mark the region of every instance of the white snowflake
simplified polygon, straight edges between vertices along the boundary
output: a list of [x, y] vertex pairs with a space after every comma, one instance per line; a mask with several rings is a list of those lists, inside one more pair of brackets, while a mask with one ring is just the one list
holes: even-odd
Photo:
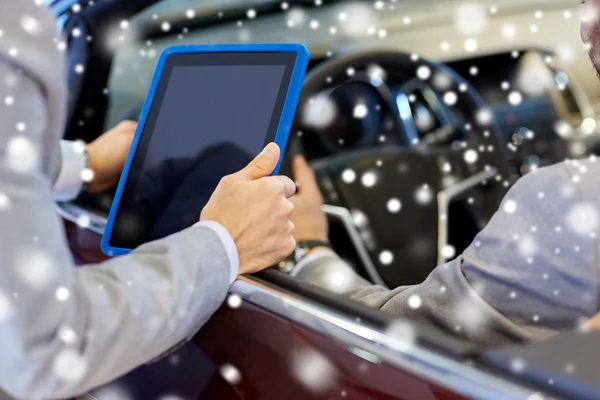
[[426, 205], [430, 203], [433, 199], [433, 192], [429, 186], [430, 185], [424, 184], [416, 190], [415, 195], [415, 199], [418, 204], [422, 205]]
[[472, 38], [467, 38], [464, 43], [464, 47], [465, 51], [469, 53], [476, 52], [478, 48], [478, 41]]
[[236, 294], [228, 295], [227, 302], [230, 308], [238, 308], [241, 306], [242, 302], [242, 300], [240, 296]]
[[394, 256], [392, 252], [388, 250], [383, 250], [379, 255], [379, 259], [380, 263], [384, 265], [388, 265], [392, 263], [394, 259]]
[[385, 335], [391, 337], [395, 339], [400, 351], [407, 351], [411, 349], [415, 346], [417, 338], [417, 333], [414, 327], [410, 322], [402, 320], [394, 320], [387, 328], [385, 331]]
[[304, 24], [306, 20], [307, 16], [305, 11], [300, 8], [292, 8], [287, 14], [287, 26], [291, 28], [294, 27]]
[[422, 305], [422, 300], [420, 296], [416, 295], [411, 295], [408, 300], [408, 304], [411, 309], [415, 310], [419, 309]]
[[505, 23], [501, 28], [501, 34], [503, 38], [508, 39], [512, 39], [516, 37], [518, 32], [518, 29], [516, 25], [511, 23]]
[[76, 343], [78, 339], [76, 332], [71, 328], [68, 326], [61, 326], [58, 330], [58, 335], [61, 341], [69, 345]]
[[306, 388], [316, 394], [324, 393], [337, 384], [338, 373], [334, 365], [321, 353], [311, 348], [304, 348], [296, 351], [291, 360], [291, 372], [294, 378]]
[[352, 209], [351, 214], [354, 224], [358, 227], [366, 227], [368, 223], [368, 219], [367, 217], [362, 211], [358, 210], [353, 210]]
[[10, 199], [5, 193], [1, 192], [0, 193], [0, 211], [5, 211], [9, 209], [11, 205], [11, 203]]
[[456, 256], [456, 251], [454, 247], [451, 245], [444, 245], [441, 251], [442, 256], [447, 260], [454, 258], [455, 254]]
[[64, 302], [69, 299], [70, 295], [70, 293], [69, 289], [63, 286], [61, 286], [55, 291], [55, 295], [58, 301]]
[[427, 66], [424, 65], [417, 68], [416, 73], [417, 77], [422, 80], [426, 80], [430, 78], [431, 76], [431, 69]]
[[455, 92], [451, 91], [449, 91], [445, 93], [443, 97], [444, 103], [450, 106], [454, 106], [457, 102], [458, 101], [458, 97]]
[[511, 91], [508, 96], [508, 103], [514, 106], [520, 105], [522, 103], [523, 97], [518, 91]]
[[525, 369], [526, 368], [526, 364], [524, 360], [520, 358], [516, 358], [512, 360], [511, 359], [510, 368], [513, 373], [519, 374], [522, 373]]
[[390, 213], [397, 213], [401, 210], [402, 204], [400, 200], [396, 198], [392, 198], [388, 200], [387, 204], [387, 208]]
[[588, 134], [590, 134], [594, 132], [596, 128], [596, 123], [595, 119], [588, 117], [589, 118], [585, 118], [581, 125], [581, 129], [583, 133]]
[[518, 207], [517, 203], [515, 200], [511, 199], [508, 199], [504, 201], [503, 208], [506, 213], [510, 214], [514, 214], [516, 211]]
[[14, 312], [12, 306], [11, 302], [9, 297], [0, 292], [0, 324], [5, 320], [12, 316]]
[[37, 149], [31, 141], [26, 137], [18, 135], [10, 138], [7, 147], [7, 160], [9, 167], [18, 172], [25, 173], [33, 171], [38, 166], [38, 153]]
[[476, 114], [476, 121], [481, 125], [488, 125], [492, 122], [493, 116], [492, 112], [489, 109], [485, 108], [481, 108]]
[[87, 215], [83, 214], [79, 216], [78, 216], [76, 220], [77, 225], [82, 228], [87, 228], [90, 226], [91, 222], [90, 217]]
[[249, 19], [253, 19], [256, 18], [257, 14], [256, 10], [254, 9], [248, 9], [247, 12], [247, 16]]
[[365, 34], [365, 27], [374, 26], [378, 24], [377, 12], [373, 8], [366, 4], [358, 3], [352, 3], [349, 5], [340, 6], [340, 12], [337, 19], [341, 22], [340, 27], [344, 34], [350, 37], [357, 38], [363, 37]]
[[88, 368], [87, 362], [75, 349], [63, 349], [56, 357], [53, 364], [53, 370], [56, 376], [64, 381], [73, 382], [79, 381], [85, 374]]
[[518, 243], [518, 249], [520, 254], [524, 257], [531, 257], [537, 254], [537, 245], [536, 241], [532, 235], [525, 234]]
[[377, 173], [373, 171], [367, 171], [362, 175], [361, 180], [361, 182], [364, 187], [370, 188], [374, 186], [377, 183], [378, 179]]
[[566, 226], [573, 232], [580, 235], [588, 235], [593, 232], [597, 231], [600, 223], [600, 215], [596, 206], [590, 203], [577, 203], [567, 212], [566, 219]]
[[53, 259], [47, 253], [36, 247], [26, 247], [18, 250], [13, 263], [14, 270], [20, 277], [23, 281], [35, 289], [43, 288], [50, 284], [55, 277], [56, 271]]
[[455, 24], [460, 33], [469, 35], [481, 33], [487, 27], [487, 17], [485, 9], [482, 5], [474, 2], [469, 3], [465, 3], [461, 5], [456, 9], [455, 18]]
[[74, 68], [75, 73], [80, 74], [81, 74], [85, 71], [85, 67], [81, 64], [76, 64]]
[[368, 109], [366, 105], [361, 103], [356, 105], [355, 106], [353, 110], [353, 117], [357, 119], [361, 119], [365, 118], [368, 114]]
[[475, 150], [471, 149], [469, 149], [464, 153], [463, 157], [464, 161], [468, 163], [468, 164], [472, 164], [476, 162], [478, 159], [478, 154]]
[[302, 115], [303, 122], [306, 126], [318, 129], [323, 129], [331, 125], [336, 118], [337, 114], [337, 109], [336, 105], [327, 94], [321, 93], [307, 102], [305, 104]]
[[356, 180], [356, 172], [352, 169], [345, 169], [342, 173], [341, 175], [342, 181], [349, 184], [352, 183]]
[[21, 18], [20, 23], [23, 30], [32, 35], [36, 35], [40, 33], [41, 29], [41, 25], [38, 20], [31, 16], [27, 15], [26, 15]]
[[84, 182], [91, 182], [94, 178], [94, 171], [89, 168], [85, 168], [81, 171], [80, 175], [80, 179]]

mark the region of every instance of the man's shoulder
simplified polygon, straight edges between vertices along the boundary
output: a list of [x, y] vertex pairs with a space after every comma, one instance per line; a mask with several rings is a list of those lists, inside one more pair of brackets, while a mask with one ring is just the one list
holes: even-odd
[[562, 185], [572, 189], [587, 191], [589, 190], [600, 191], [600, 159], [591, 156], [590, 158], [578, 160], [568, 160], [546, 167], [540, 168], [526, 175], [518, 181], [516, 186], [523, 188], [536, 188], [542, 186], [555, 185]]

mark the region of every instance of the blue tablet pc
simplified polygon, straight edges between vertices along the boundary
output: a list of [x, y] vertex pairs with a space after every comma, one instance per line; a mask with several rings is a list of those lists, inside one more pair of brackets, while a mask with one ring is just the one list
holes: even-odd
[[144, 243], [165, 237], [193, 225], [222, 177], [241, 169], [262, 150], [267, 143], [273, 141], [279, 145], [283, 156], [301, 89], [309, 57], [308, 49], [301, 44], [249, 44], [245, 45], [197, 45], [172, 47], [165, 50], [161, 55], [138, 123], [138, 127], [115, 195], [102, 241], [102, 250], [108, 255], [122, 255]]

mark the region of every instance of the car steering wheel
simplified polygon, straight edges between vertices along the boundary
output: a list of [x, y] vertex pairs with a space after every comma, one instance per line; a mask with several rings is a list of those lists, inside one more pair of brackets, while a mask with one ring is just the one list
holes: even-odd
[[[399, 101], [409, 99], [406, 93], [395, 99], [383, 79], [373, 84], [367, 79], [361, 80], [380, 93], [386, 104], [394, 111], [398, 133], [405, 145], [380, 145], [332, 154], [324, 158], [308, 160], [316, 175], [325, 199], [325, 210], [352, 216], [352, 229], [360, 238], [358, 252], [368, 253], [369, 260], [363, 260], [366, 273], [374, 283], [390, 287], [422, 282], [434, 267], [454, 257], [453, 250], [448, 244], [448, 213], [451, 201], [463, 198], [476, 187], [483, 187], [482, 193], [484, 213], [489, 217], [497, 210], [509, 184], [509, 167], [506, 146], [481, 97], [469, 83], [448, 67], [397, 51], [376, 51], [370, 50], [345, 55], [317, 66], [307, 75], [299, 103], [299, 113], [310, 102], [348, 82], [351, 70], [354, 82], [374, 65], [406, 82], [415, 80], [436, 92], [439, 100], [443, 96], [452, 106], [438, 102], [452, 115], [458, 115], [463, 119], [454, 119], [452, 128], [463, 132], [465, 136], [449, 145], [425, 145], [406, 135], [410, 129], [414, 130], [412, 113], [403, 110]], [[297, 118], [286, 157], [305, 152], [301, 118]]]

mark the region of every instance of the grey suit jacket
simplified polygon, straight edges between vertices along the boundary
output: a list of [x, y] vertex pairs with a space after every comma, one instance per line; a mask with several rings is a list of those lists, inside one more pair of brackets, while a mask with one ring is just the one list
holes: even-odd
[[[451, 262], [437, 267], [422, 284], [388, 290], [371, 284], [355, 274], [347, 264], [332, 254], [317, 259], [300, 270], [296, 276], [301, 279], [347, 295], [368, 305], [396, 315], [441, 327], [485, 345], [495, 345], [547, 338], [561, 331], [574, 329], [600, 309], [598, 293], [600, 216], [600, 162], [593, 159], [566, 162], [538, 170], [519, 180], [506, 196], [501, 207], [464, 253]], [[346, 276], [345, 282], [340, 276]]]
[[51, 179], [56, 166], [58, 142], [62, 133], [67, 101], [64, 62], [65, 54], [57, 49], [55, 22], [49, 11], [34, 5], [34, 1], [0, 0], [0, 208], [0, 399], [3, 390], [15, 397], [30, 399], [66, 398], [107, 382], [156, 357], [196, 332], [225, 299], [232, 269], [229, 254], [216, 230], [206, 226], [196, 226], [162, 240], [142, 246], [131, 254], [99, 265], [75, 268], [66, 242], [62, 223], [55, 211], [51, 193]]

